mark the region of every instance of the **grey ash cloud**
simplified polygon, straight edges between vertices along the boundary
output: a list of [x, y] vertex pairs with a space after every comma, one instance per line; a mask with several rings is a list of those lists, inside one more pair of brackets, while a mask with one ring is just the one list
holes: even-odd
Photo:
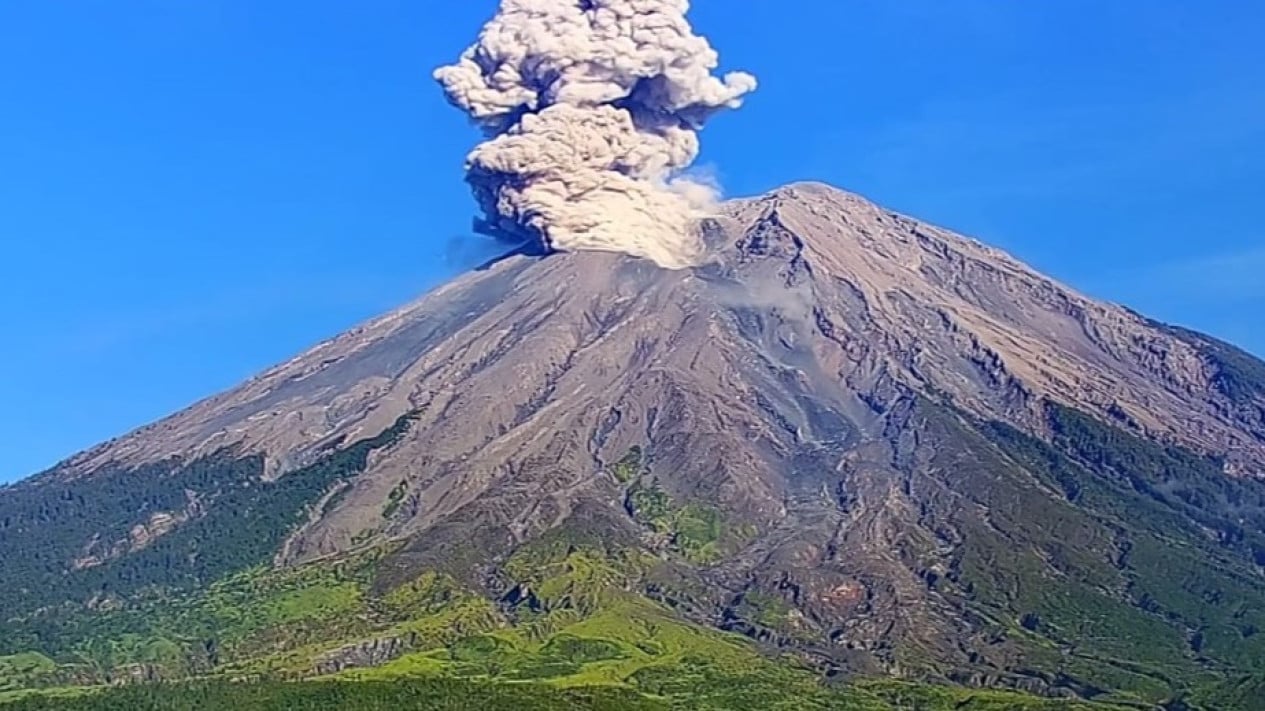
[[699, 155], [698, 132], [715, 112], [740, 106], [744, 96], [756, 88], [756, 78], [740, 71], [716, 77], [719, 56], [706, 39], [695, 34], [686, 17], [689, 0], [503, 0], [497, 13], [456, 63], [434, 72], [451, 103], [463, 110], [483, 129], [486, 138], [467, 158], [467, 178], [484, 214], [479, 230], [516, 241], [533, 242], [547, 250], [612, 250], [650, 259], [667, 268], [681, 268], [698, 261], [702, 248], [694, 224], [717, 200], [714, 185], [683, 174]]

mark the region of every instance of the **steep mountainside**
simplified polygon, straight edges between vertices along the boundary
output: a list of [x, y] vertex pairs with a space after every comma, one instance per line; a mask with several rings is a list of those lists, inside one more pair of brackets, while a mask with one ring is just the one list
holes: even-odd
[[[207, 401], [0, 492], [0, 601], [10, 618], [0, 632], [0, 655], [27, 655], [21, 684], [259, 672], [306, 676], [393, 665], [502, 679], [527, 672], [563, 685], [614, 683], [670, 699], [682, 678], [709, 678], [736, 653], [754, 670], [765, 664], [733, 632], [832, 680], [883, 676], [1135, 704], [1231, 697], [1265, 655], [1265, 364], [1231, 346], [1077, 294], [995, 250], [821, 185], [803, 184], [732, 204], [704, 226], [712, 260], [692, 270], [666, 271], [640, 260], [600, 252], [505, 258]], [[267, 619], [225, 621], [223, 597], [235, 590]], [[880, 709], [908, 690], [852, 687]], [[556, 647], [580, 643], [587, 651], [572, 659]]]
[[[520, 341], [546, 344], [538, 358], [516, 351], [507, 360], [524, 366], [549, 361], [559, 351], [591, 342], [593, 355], [573, 354], [569, 369], [593, 375], [585, 365], [617, 343], [626, 349], [645, 330], [706, 324], [712, 335], [750, 340], [721, 319], [742, 307], [775, 311], [779, 320], [811, 326], [805, 344], [833, 376], [879, 372], [906, 386], [951, 394], [966, 410], [1021, 423], [1033, 420], [1021, 410], [1049, 397], [1157, 437], [1230, 458], [1248, 475], [1265, 476], [1265, 434], [1259, 361], [1200, 334], [1158, 324], [1123, 308], [1087, 299], [990, 247], [879, 208], [853, 195], [818, 184], [799, 184], [761, 198], [731, 203], [712, 227], [712, 240], [725, 245], [704, 268], [683, 273], [651, 269], [641, 262], [599, 252], [558, 255], [550, 259], [511, 258], [451, 283], [409, 306], [350, 331], [220, 396], [74, 458], [63, 467], [64, 474], [87, 474], [106, 463], [135, 465], [238, 445], [265, 456], [268, 471], [279, 474], [310, 462], [321, 448], [364, 432], [381, 432], [397, 417], [478, 380], [495, 380], [482, 369], [439, 368], [449, 358], [500, 361]], [[527, 371], [512, 384], [537, 386]], [[662, 347], [651, 356], [676, 357]], [[656, 315], [655, 325], [642, 324], [650, 312]]]

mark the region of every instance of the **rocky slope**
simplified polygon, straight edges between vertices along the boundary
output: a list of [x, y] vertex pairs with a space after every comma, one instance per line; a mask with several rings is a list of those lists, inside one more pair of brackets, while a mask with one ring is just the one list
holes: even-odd
[[[971, 412], [1035, 427], [1034, 406], [1047, 397], [1111, 419], [1142, 433], [1228, 458], [1243, 475], [1265, 476], [1265, 430], [1259, 412], [1244, 412], [1202, 337], [1159, 325], [1124, 308], [1089, 299], [985, 245], [880, 208], [857, 196], [818, 184], [798, 184], [755, 199], [734, 201], [710, 227], [716, 253], [702, 269], [676, 272], [652, 269], [636, 260], [600, 253], [508, 258], [441, 288], [412, 304], [358, 327], [260, 375], [238, 388], [70, 460], [63, 473], [86, 474], [106, 463], [142, 464], [177, 455], [188, 457], [235, 445], [264, 454], [273, 476], [304, 465], [331, 443], [384, 429], [398, 416], [419, 408], [444, 408], [457, 392], [468, 402], [479, 399], [468, 387], [535, 389], [565, 378], [600, 384], [642, 376], [629, 367], [603, 375], [603, 367], [623, 367], [639, 345], [643, 359], [660, 369], [682, 365], [674, 332], [725, 340], [748, 350], [753, 344], [733, 318], [740, 311], [771, 311], [785, 332], [804, 331], [800, 350], [814, 359], [835, 388], [864, 393], [875, 378], [945, 393]], [[507, 400], [528, 402], [533, 394], [514, 392]], [[489, 412], [501, 427], [508, 419]]]
[[[255, 547], [282, 567], [390, 545], [372, 585], [384, 593], [424, 573], [443, 574], [513, 610], [536, 599], [532, 574], [508, 564], [514, 553], [556, 536], [611, 557], [638, 550], [658, 562], [620, 579], [623, 588], [668, 605], [685, 619], [742, 633], [834, 672], [891, 674], [1091, 696], [1118, 689], [1155, 702], [1172, 697], [1201, 675], [1249, 670], [1265, 627], [1265, 364], [1226, 345], [1081, 296], [995, 250], [825, 186], [805, 183], [730, 204], [704, 227], [713, 257], [697, 269], [667, 272], [643, 261], [600, 252], [505, 258], [181, 413], [84, 453], [30, 482], [0, 492], [0, 527], [16, 550], [44, 527], [61, 527], [66, 542], [31, 568], [70, 599], [168, 580], [152, 570], [176, 570], [197, 584], [240, 566], [231, 554], [212, 561], [222, 527], [260, 506], [290, 506]], [[151, 482], [163, 490], [104, 512], [82, 499]], [[7, 595], [17, 607], [50, 601], [29, 593]]]

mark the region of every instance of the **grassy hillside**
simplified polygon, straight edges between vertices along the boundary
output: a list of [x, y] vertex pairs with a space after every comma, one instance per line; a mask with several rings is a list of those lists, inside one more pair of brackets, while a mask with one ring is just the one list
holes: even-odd
[[[110, 610], [64, 611], [30, 640], [46, 639], [53, 658], [29, 652], [0, 662], [1, 682], [13, 709], [348, 708], [534, 708], [655, 709], [660, 708], [767, 709], [1085, 709], [1110, 707], [1042, 700], [1017, 694], [873, 682], [831, 686], [793, 658], [770, 656], [745, 638], [685, 622], [667, 608], [622, 588], [642, 562], [631, 557], [612, 558], [595, 549], [568, 550], [546, 545], [522, 550], [510, 563], [534, 588], [530, 603], [511, 609], [461, 589], [450, 579], [431, 573], [378, 597], [369, 584], [382, 551], [330, 563], [280, 571], [259, 568], [227, 578], [196, 594], [140, 599]], [[46, 689], [37, 695], [14, 693], [23, 686]], [[128, 680], [138, 682], [119, 688], [91, 688]], [[88, 686], [67, 691], [72, 681]], [[203, 681], [179, 682], [195, 674]]]
[[791, 688], [777, 698], [752, 697], [742, 684], [712, 695], [705, 687], [687, 700], [651, 695], [623, 687], [560, 688], [548, 684], [491, 682], [431, 677], [359, 682], [315, 681], [298, 683], [201, 681], [182, 684], [144, 685], [57, 695], [32, 695], [0, 705], [7, 711], [198, 711], [231, 707], [240, 711], [507, 711], [668, 711], [674, 708], [704, 711], [747, 711], [753, 708], [766, 709], [852, 711], [1111, 711], [1112, 707], [1075, 702], [1035, 699], [1007, 693], [965, 693], [927, 687], [892, 684], [872, 685], [800, 697]]

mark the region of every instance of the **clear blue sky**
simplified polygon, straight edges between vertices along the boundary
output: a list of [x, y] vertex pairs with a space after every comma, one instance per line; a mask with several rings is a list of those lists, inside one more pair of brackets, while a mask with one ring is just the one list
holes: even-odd
[[[0, 4], [0, 396], [0, 480], [16, 478], [231, 385], [366, 317], [410, 299], [462, 267], [452, 241], [467, 233], [473, 208], [459, 171], [474, 135], [428, 79], [431, 68], [456, 56], [494, 7], [494, 0], [272, 0], [78, 0], [8, 0]], [[1243, 0], [1064, 0], [1040, 3], [1009, 0], [694, 0], [694, 23], [721, 49], [727, 67], [755, 71], [763, 85], [743, 111], [717, 119], [706, 131], [704, 161], [714, 166], [731, 194], [753, 194], [796, 179], [820, 179], [857, 191], [894, 208], [979, 236], [1081, 289], [1265, 352], [1265, 42], [1265, 4]]]

